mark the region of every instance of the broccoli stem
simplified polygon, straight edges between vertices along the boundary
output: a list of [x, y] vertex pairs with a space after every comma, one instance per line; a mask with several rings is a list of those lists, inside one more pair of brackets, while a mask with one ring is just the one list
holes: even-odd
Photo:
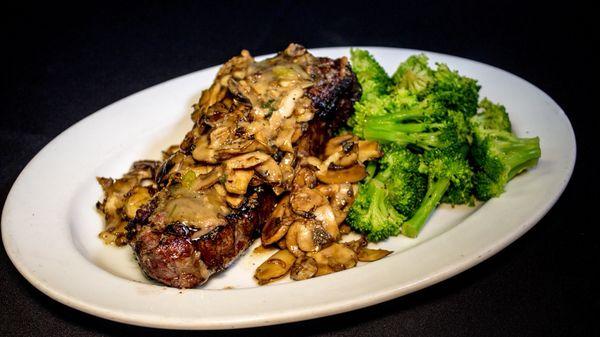
[[436, 207], [449, 187], [450, 185], [450, 179], [446, 178], [441, 178], [436, 181], [431, 183], [423, 201], [411, 219], [403, 223], [402, 228], [402, 234], [411, 238], [415, 238], [418, 234], [430, 215]]
[[439, 132], [436, 131], [430, 132], [425, 131], [430, 129], [430, 125], [424, 124], [398, 124], [389, 126], [367, 123], [364, 129], [364, 135], [366, 139], [395, 143], [401, 146], [415, 145], [425, 149], [433, 148], [439, 146], [440, 142], [439, 137]]

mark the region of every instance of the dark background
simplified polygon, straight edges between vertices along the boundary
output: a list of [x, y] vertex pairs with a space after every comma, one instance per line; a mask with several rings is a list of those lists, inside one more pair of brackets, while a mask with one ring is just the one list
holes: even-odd
[[0, 248], [0, 336], [106, 336], [129, 335], [160, 336], [302, 335], [333, 336], [433, 336], [600, 335], [596, 317], [600, 308], [597, 277], [599, 243], [592, 205], [597, 203], [597, 168], [592, 157], [598, 154], [591, 130], [598, 110], [598, 85], [587, 84], [597, 73], [596, 57], [591, 52], [592, 39], [591, 10], [569, 1], [556, 6], [549, 2], [531, 3], [493, 1], [432, 3], [428, 1], [395, 1], [393, 5], [364, 0], [360, 3], [294, 2], [175, 2], [171, 4], [83, 3], [78, 6], [21, 4], [17, 7], [2, 4], [1, 98], [0, 133], [0, 206], [4, 203], [10, 187], [23, 167], [42, 147], [69, 126], [110, 103], [165, 80], [220, 63], [246, 48], [256, 55], [278, 51], [294, 40], [311, 48], [331, 46], [364, 45], [415, 48], [456, 55], [491, 64], [525, 78], [553, 97], [569, 116], [578, 138], [578, 159], [573, 179], [554, 208], [528, 233], [494, 257], [457, 276], [419, 292], [372, 307], [331, 317], [272, 327], [222, 332], [172, 332], [134, 327], [99, 319], [57, 303], [31, 286], [12, 266], [4, 250]]

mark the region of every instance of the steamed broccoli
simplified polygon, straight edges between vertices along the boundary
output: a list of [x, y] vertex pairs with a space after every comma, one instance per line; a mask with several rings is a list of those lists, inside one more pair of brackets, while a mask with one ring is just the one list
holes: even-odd
[[351, 63], [353, 72], [357, 75], [358, 80], [362, 88], [362, 99], [369, 99], [373, 96], [376, 97], [384, 95], [388, 93], [388, 88], [391, 84], [391, 80], [385, 71], [381, 66], [368, 51], [359, 49], [351, 49]]
[[375, 140], [385, 143], [394, 143], [404, 146], [412, 145], [424, 149], [439, 148], [462, 142], [471, 142], [471, 131], [464, 115], [460, 112], [449, 110], [436, 101], [425, 99], [424, 100], [402, 105], [397, 104], [385, 114], [372, 116], [363, 123], [361, 129], [363, 138]]
[[407, 217], [411, 217], [420, 204], [427, 188], [427, 177], [420, 172], [420, 159], [418, 155], [413, 153], [409, 150], [394, 144], [382, 147], [386, 155], [379, 160], [380, 167], [380, 171], [377, 177], [381, 180], [386, 182], [386, 186], [390, 189], [390, 197], [392, 205], [402, 214]]
[[364, 129], [365, 123], [373, 117], [387, 115], [393, 111], [406, 110], [405, 119], [413, 119], [423, 114], [423, 110], [418, 107], [419, 103], [416, 97], [405, 90], [397, 90], [391, 95], [371, 96], [368, 99], [364, 97], [354, 105], [355, 112], [350, 121], [350, 125], [353, 126], [353, 133], [358, 136], [364, 138]]
[[504, 106], [499, 104], [495, 104], [486, 98], [484, 98], [479, 104], [480, 112], [469, 119], [474, 129], [479, 130], [501, 130], [511, 132], [512, 130], [511, 122]]
[[368, 164], [368, 178], [361, 184], [357, 198], [348, 215], [348, 221], [354, 229], [367, 234], [370, 240], [378, 241], [399, 233], [412, 237], [416, 237], [429, 216], [440, 202], [472, 205], [475, 199], [486, 200], [502, 193], [507, 182], [517, 174], [536, 164], [540, 156], [539, 138], [518, 138], [511, 133], [511, 123], [504, 107], [485, 99], [478, 103], [480, 87], [476, 80], [461, 75], [444, 64], [436, 64], [435, 69], [428, 65], [428, 58], [423, 54], [410, 57], [399, 66], [391, 78], [367, 51], [351, 50], [352, 66], [363, 89], [361, 100], [354, 105], [355, 111], [349, 123], [353, 133], [360, 137], [382, 142], [385, 155], [378, 161]]
[[372, 117], [364, 124], [364, 129], [363, 133], [365, 138], [371, 140], [376, 140], [384, 143], [388, 143], [392, 142], [399, 145], [404, 146], [412, 145], [423, 149], [442, 148], [460, 142], [460, 137], [454, 124], [450, 121], [444, 121], [436, 122], [427, 120], [404, 123], [401, 115], [391, 114], [382, 116]]
[[463, 113], [467, 117], [473, 116], [477, 111], [480, 87], [476, 80], [461, 75], [456, 71], [451, 71], [446, 64], [440, 63], [436, 63], [436, 69], [434, 70], [428, 66], [428, 58], [423, 54], [410, 56], [406, 61], [400, 64], [392, 78], [395, 84], [395, 89], [400, 88], [406, 89], [420, 98], [427, 98], [437, 101], [442, 104], [445, 108]]
[[405, 89], [414, 94], [418, 94], [424, 91], [427, 87], [434, 79], [434, 75], [432, 70], [428, 65], [428, 58], [423, 54], [411, 56], [404, 62], [399, 65], [392, 77], [393, 82], [397, 88]]
[[419, 172], [420, 161], [418, 156], [406, 149], [393, 146], [384, 147], [385, 155], [379, 162], [380, 166], [379, 172], [372, 178], [360, 185], [358, 195], [347, 217], [348, 222], [355, 230], [367, 234], [367, 238], [371, 241], [379, 241], [399, 234], [402, 222], [411, 216], [420, 204], [427, 188], [427, 178]]
[[485, 201], [498, 196], [504, 192], [504, 187], [514, 176], [527, 169], [536, 165], [541, 155], [541, 151], [538, 137], [532, 138], [520, 138], [511, 133], [511, 123], [505, 108], [501, 105], [493, 103], [487, 99], [483, 99], [480, 104], [480, 112], [469, 119], [475, 139], [471, 149], [471, 155], [476, 171], [474, 179], [476, 198]]
[[412, 217], [402, 225], [402, 234], [412, 238], [416, 237], [430, 215], [439, 203], [449, 187], [453, 187], [460, 191], [470, 191], [472, 188], [472, 171], [465, 157], [464, 149], [461, 145], [427, 151], [422, 155], [421, 171], [428, 175], [428, 186], [426, 194], [421, 204]]
[[437, 63], [437, 68], [434, 74], [435, 79], [428, 90], [430, 95], [436, 100], [443, 104], [447, 109], [458, 111], [469, 117], [475, 115], [477, 111], [480, 87], [476, 80], [461, 75], [455, 71], [451, 71], [446, 64]]
[[359, 192], [347, 217], [347, 220], [352, 227], [359, 232], [366, 233], [369, 241], [379, 241], [391, 236], [399, 235], [401, 224], [406, 218], [395, 210], [395, 208], [391, 205], [389, 197], [389, 192], [384, 183], [377, 179], [371, 179], [360, 185]]
[[353, 127], [353, 131], [357, 136], [362, 136], [362, 126], [365, 120], [374, 115], [378, 115], [387, 113], [386, 109], [389, 104], [388, 90], [391, 84], [391, 80], [385, 71], [368, 51], [357, 49], [351, 49], [351, 59], [352, 69], [356, 74], [359, 82], [362, 88], [362, 93], [360, 101], [354, 104], [355, 111], [349, 120], [348, 125]]
[[[461, 76], [456, 72], [450, 71], [446, 65], [438, 63], [436, 71], [429, 68], [426, 55], [417, 55], [409, 58], [399, 66], [393, 77], [394, 84], [386, 95], [383, 89], [383, 80], [378, 81], [381, 85], [377, 95], [368, 95], [355, 105], [355, 115], [351, 123], [354, 133], [361, 137], [386, 142], [393, 142], [404, 146], [411, 145], [426, 149], [444, 147], [459, 141], [472, 142], [471, 133], [467, 119], [476, 113], [479, 87], [475, 80]], [[385, 73], [366, 53], [364, 57], [372, 62], [369, 68], [381, 70], [368, 73], [378, 73], [367, 78], [383, 78]], [[357, 69], [367, 68], [363, 65]], [[368, 63], [363, 60], [360, 64]]]
[[498, 196], [504, 192], [504, 186], [515, 176], [523, 171], [536, 165], [541, 155], [541, 152], [538, 137], [530, 138], [519, 138], [509, 132], [500, 130], [477, 130], [475, 141], [471, 150], [473, 159], [476, 167], [478, 171], [474, 177], [475, 187], [475, 194], [479, 200], [485, 201]]

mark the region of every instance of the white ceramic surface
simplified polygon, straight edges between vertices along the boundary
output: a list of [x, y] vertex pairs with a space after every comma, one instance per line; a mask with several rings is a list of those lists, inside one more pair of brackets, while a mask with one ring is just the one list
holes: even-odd
[[[385, 259], [349, 270], [300, 282], [283, 280], [271, 285], [258, 287], [252, 277], [253, 271], [268, 255], [249, 252], [231, 267], [198, 289], [179, 290], [152, 283], [143, 277], [129, 247], [117, 248], [103, 245], [97, 236], [104, 223], [93, 205], [103, 195], [95, 180], [96, 176], [121, 176], [135, 159], [160, 159], [160, 150], [179, 142], [192, 124], [189, 118], [192, 104], [212, 81], [218, 67], [202, 70], [152, 87], [117, 102], [93, 114], [68, 129], [47, 145], [25, 168], [10, 191], [2, 215], [2, 237], [7, 253], [21, 274], [38, 289], [60, 302], [88, 313], [116, 321], [145, 326], [181, 329], [214, 329], [256, 326], [295, 321], [339, 313], [371, 305], [410, 293], [448, 278], [488, 258], [518, 238], [535, 224], [554, 204], [566, 186], [573, 169], [576, 153], [575, 138], [569, 121], [559, 106], [538, 88], [518, 77], [494, 67], [452, 56], [426, 52], [432, 62], [444, 62], [462, 74], [478, 79], [482, 87], [481, 94], [507, 106], [516, 133], [521, 136], [537, 136], [541, 137], [542, 157], [537, 167], [513, 180], [503, 195], [475, 208], [442, 206], [435, 213], [417, 239], [393, 238], [379, 245], [396, 252]], [[367, 47], [390, 73], [400, 61], [419, 50]], [[317, 55], [333, 57], [349, 55], [349, 47], [310, 50]]]

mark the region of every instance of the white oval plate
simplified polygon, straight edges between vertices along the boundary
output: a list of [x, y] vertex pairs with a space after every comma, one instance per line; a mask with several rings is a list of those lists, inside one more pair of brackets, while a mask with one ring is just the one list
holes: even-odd
[[[511, 243], [533, 226], [554, 204], [567, 184], [573, 169], [576, 153], [574, 133], [564, 112], [550, 97], [525, 80], [491, 66], [456, 57], [426, 52], [432, 62], [444, 62], [462, 74], [478, 79], [482, 87], [481, 95], [506, 105], [517, 134], [521, 136], [537, 136], [541, 137], [542, 157], [537, 167], [511, 180], [504, 195], [475, 208], [442, 206], [432, 217], [417, 240], [397, 237], [380, 244], [396, 253], [376, 263], [365, 264], [353, 269], [300, 282], [286, 280], [258, 288], [252, 278], [254, 267], [268, 256], [249, 252], [234, 265], [199, 289], [181, 290], [157, 285], [143, 278], [130, 249], [104, 246], [96, 236], [104, 224], [93, 204], [102, 197], [95, 176], [121, 176], [135, 159], [160, 158], [160, 150], [171, 144], [179, 143], [192, 124], [189, 119], [190, 107], [213, 79], [218, 67], [202, 70], [152, 87], [117, 102], [93, 114], [68, 129], [51, 142], [25, 167], [9, 193], [2, 215], [2, 237], [7, 253], [21, 274], [37, 288], [49, 296], [67, 305], [100, 317], [142, 326], [182, 329], [215, 329], [248, 327], [296, 321], [339, 313], [371, 305], [410, 293], [448, 278], [486, 259]], [[390, 73], [404, 58], [421, 51], [374, 47], [368, 48]], [[315, 55], [333, 57], [349, 55], [349, 47], [314, 49]]]

